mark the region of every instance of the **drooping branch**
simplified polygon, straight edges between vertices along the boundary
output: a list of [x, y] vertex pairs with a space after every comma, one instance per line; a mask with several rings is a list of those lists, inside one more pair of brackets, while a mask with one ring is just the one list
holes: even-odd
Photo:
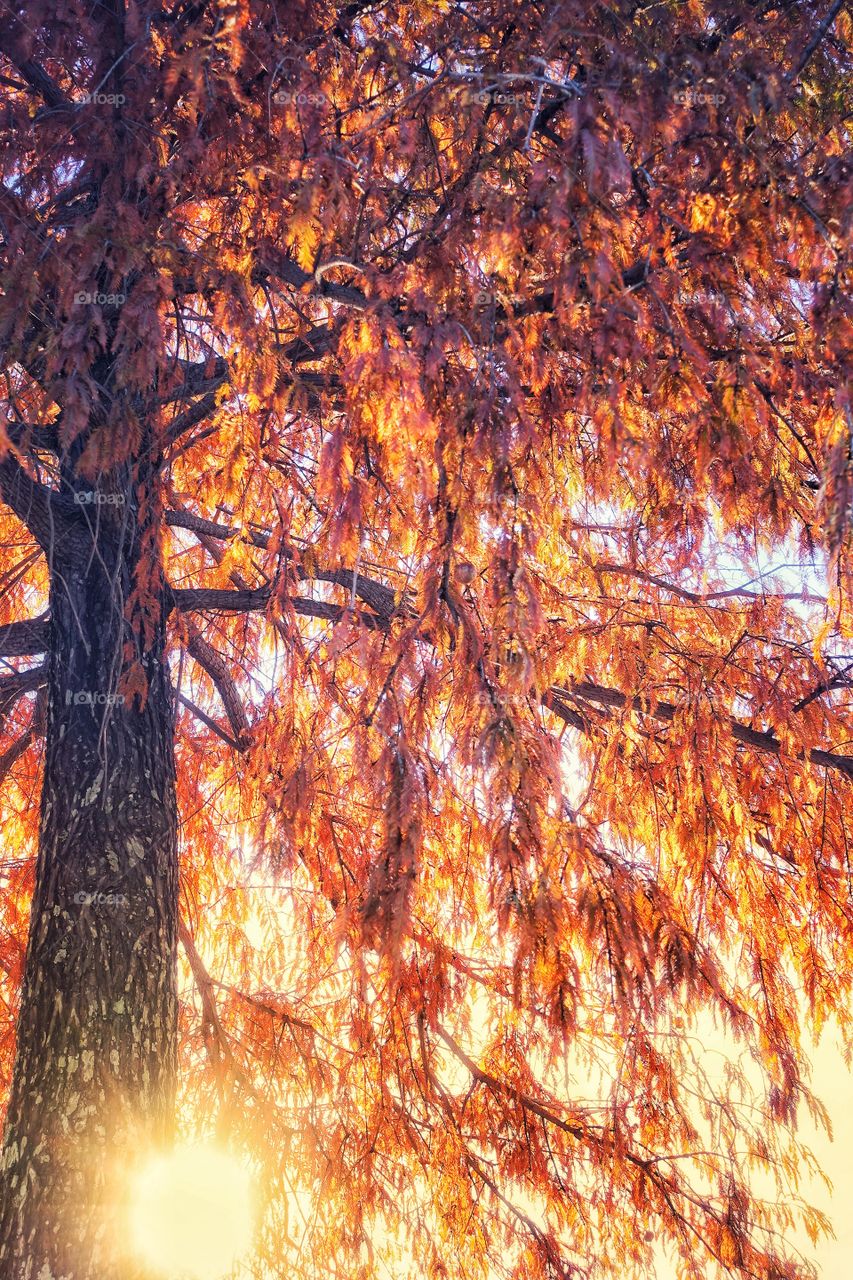
[[439, 1025], [436, 1030], [437, 1035], [453, 1055], [468, 1071], [474, 1081], [488, 1089], [493, 1095], [512, 1101], [524, 1112], [561, 1131], [595, 1156], [613, 1161], [622, 1160], [635, 1169], [644, 1182], [659, 1195], [680, 1222], [701, 1240], [712, 1256], [722, 1262], [718, 1247], [688, 1217], [687, 1205], [691, 1205], [700, 1211], [707, 1220], [714, 1220], [716, 1216], [712, 1204], [698, 1195], [676, 1172], [666, 1170], [658, 1157], [641, 1154], [610, 1129], [588, 1123], [585, 1116], [577, 1114], [570, 1119], [564, 1118], [549, 1106], [528, 1095], [513, 1082], [481, 1069], [446, 1030]]
[[484, 1167], [482, 1162], [471, 1151], [466, 1151], [465, 1160], [467, 1165], [489, 1190], [538, 1243], [542, 1251], [549, 1261], [551, 1274], [563, 1276], [565, 1280], [584, 1280], [589, 1274], [589, 1270], [570, 1262], [566, 1263], [561, 1254], [547, 1234], [539, 1227], [537, 1223], [505, 1194]]
[[183, 919], [179, 917], [178, 928], [178, 936], [187, 957], [194, 980], [202, 1002], [202, 1037], [207, 1043], [209, 1033], [212, 1033], [212, 1050], [217, 1067], [221, 1069], [223, 1056], [233, 1069], [235, 1065], [232, 1052], [219, 1017], [213, 983], [196, 948], [191, 934]]
[[[248, 996], [228, 984], [216, 980], [211, 977], [196, 946], [191, 931], [182, 917], [178, 920], [178, 937], [187, 957], [191, 972], [202, 1003], [202, 1036], [217, 1072], [222, 1075], [227, 1071], [260, 1109], [265, 1118], [282, 1136], [295, 1137], [298, 1131], [282, 1123], [281, 1117], [274, 1106], [261, 1096], [244, 1068], [238, 1062], [231, 1047], [231, 1042], [220, 1017], [216, 996], [217, 990], [224, 990], [233, 995], [256, 1003]], [[273, 1016], [279, 1012], [265, 1006], [260, 1006]]]
[[495, 1179], [487, 1172], [482, 1162], [471, 1150], [450, 1097], [431, 1065], [427, 1050], [424, 1022], [420, 1018], [418, 1025], [422, 1067], [432, 1095], [438, 1100], [445, 1117], [445, 1123], [455, 1131], [460, 1145], [460, 1155], [465, 1164], [504, 1206], [538, 1244], [549, 1263], [549, 1274], [561, 1276], [565, 1280], [575, 1280], [588, 1275], [587, 1270], [570, 1263], [566, 1267], [561, 1251], [550, 1236], [540, 1228], [534, 1220], [501, 1191]]

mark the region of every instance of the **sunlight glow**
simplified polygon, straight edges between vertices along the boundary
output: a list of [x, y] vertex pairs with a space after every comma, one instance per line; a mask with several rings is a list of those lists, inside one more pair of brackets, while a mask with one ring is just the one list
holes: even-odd
[[131, 1185], [130, 1226], [134, 1251], [152, 1271], [164, 1273], [172, 1280], [217, 1280], [230, 1275], [237, 1262], [251, 1247], [253, 1231], [252, 1201], [250, 1172], [238, 1158], [213, 1145], [177, 1147], [174, 1151], [151, 1158], [138, 1170]]

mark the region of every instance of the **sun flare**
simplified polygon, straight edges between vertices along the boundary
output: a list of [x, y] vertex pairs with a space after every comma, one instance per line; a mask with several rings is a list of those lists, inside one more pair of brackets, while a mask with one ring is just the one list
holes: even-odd
[[134, 1250], [149, 1268], [169, 1276], [171, 1280], [219, 1280], [230, 1275], [236, 1263], [249, 1252], [254, 1232], [250, 1172], [240, 1160], [216, 1146], [184, 1146], [149, 1159], [133, 1177], [130, 1205], [130, 1226]]

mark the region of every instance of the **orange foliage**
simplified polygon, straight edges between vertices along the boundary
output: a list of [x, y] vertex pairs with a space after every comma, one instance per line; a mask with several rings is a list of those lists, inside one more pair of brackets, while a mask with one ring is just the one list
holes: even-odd
[[[802, 1276], [780, 1237], [798, 1222], [796, 1117], [810, 1106], [803, 1031], [836, 1018], [850, 1044], [853, 932], [850, 891], [851, 409], [842, 369], [851, 331], [842, 220], [852, 196], [841, 88], [850, 28], [835, 6], [556, 4], [407, 5], [129, 4], [119, 106], [79, 103], [88, 65], [95, 86], [101, 21], [87, 5], [30, 0], [23, 32], [3, 39], [2, 226], [6, 459], [16, 454], [29, 476], [60, 489], [57, 449], [97, 485], [148, 448], [160, 459], [160, 488], [139, 501], [146, 556], [130, 603], [141, 635], [167, 609], [176, 704], [184, 916], [199, 962], [184, 972], [182, 1117], [189, 1128], [215, 1117], [261, 1164], [267, 1212], [257, 1264], [285, 1258], [289, 1273], [369, 1280], [388, 1262], [429, 1277], [645, 1275], [660, 1244], [687, 1275]], [[8, 644], [0, 691], [5, 841], [0, 1066], [8, 1079], [32, 873], [42, 732], [36, 664]], [[48, 571], [24, 523], [2, 507], [2, 625], [43, 612]], [[698, 1041], [714, 1028], [732, 1055], [717, 1079]], [[47, 106], [27, 78], [25, 53], [40, 61], [57, 95]], [[108, 361], [121, 397], [99, 417], [99, 372]], [[312, 1206], [306, 1232], [292, 1217], [296, 1191]], [[131, 664], [123, 688], [144, 697], [144, 672]], [[77, 304], [80, 291], [122, 300]]]

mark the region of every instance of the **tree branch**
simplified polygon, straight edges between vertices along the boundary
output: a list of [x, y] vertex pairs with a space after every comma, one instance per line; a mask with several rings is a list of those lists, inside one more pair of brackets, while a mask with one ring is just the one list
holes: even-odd
[[177, 693], [178, 700], [196, 717], [227, 744], [235, 750], [242, 753], [247, 749], [247, 744], [236, 741], [209, 716], [200, 708], [182, 693]]
[[277, 246], [267, 243], [260, 247], [258, 264], [253, 273], [253, 279], [259, 284], [270, 276], [301, 291], [310, 284], [312, 292], [363, 310], [368, 306], [367, 296], [360, 290], [354, 287], [329, 281], [324, 278], [322, 266], [314, 273], [306, 271]]
[[[620, 691], [588, 682], [577, 682], [566, 688], [552, 686], [543, 696], [543, 704], [573, 727], [586, 733], [588, 724], [584, 717], [568, 705], [569, 700], [621, 709], [629, 706], [634, 710], [648, 714], [662, 721], [671, 722], [680, 709], [673, 704], [630, 696]], [[191, 588], [172, 590], [173, 606], [180, 611], [242, 612], [263, 610], [270, 601], [269, 589], [242, 591], [212, 588]], [[290, 602], [298, 613], [338, 621], [347, 613], [372, 629], [387, 629], [389, 618], [349, 610], [344, 606], [293, 597]], [[779, 756], [781, 752], [781, 741], [771, 733], [752, 729], [729, 717], [729, 728], [735, 740], [760, 751]], [[853, 757], [813, 748], [806, 755], [811, 763], [835, 770], [853, 779]], [[340, 571], [345, 580], [347, 571]]]
[[228, 381], [230, 374], [227, 363], [223, 358], [219, 357], [212, 361], [191, 362], [181, 361], [179, 367], [184, 371], [184, 382], [159, 398], [158, 403], [162, 405], [189, 400], [195, 396], [216, 390]]
[[44, 652], [48, 649], [50, 641], [50, 624], [47, 613], [36, 618], [8, 623], [0, 626], [0, 656], [28, 656]]
[[4, 782], [8, 774], [15, 764], [24, 754], [32, 743], [36, 735], [34, 725], [31, 723], [26, 730], [4, 753], [0, 754], [0, 786]]
[[168, 425], [166, 436], [166, 443], [171, 444], [176, 442], [195, 426], [211, 414], [217, 406], [217, 393], [209, 392], [198, 401], [180, 414]]
[[795, 68], [786, 75], [785, 80], [786, 84], [791, 84], [799, 77], [814, 53], [824, 38], [839, 12], [844, 0], [835, 0], [815, 34], [804, 50]]
[[[233, 590], [217, 588], [187, 588], [171, 590], [172, 605], [180, 612], [231, 612], [235, 613], [263, 611], [272, 599], [269, 588], [249, 590]], [[339, 622], [347, 613], [369, 629], [387, 630], [388, 620], [362, 611], [352, 610], [348, 607], [327, 602], [310, 600], [300, 597], [290, 597], [288, 601], [297, 613]]]
[[0, 50], [18, 70], [30, 88], [40, 95], [50, 109], [70, 108], [74, 105], [40, 64], [29, 56], [26, 50], [27, 40], [24, 25], [14, 16], [10, 16], [7, 11], [3, 19], [3, 24], [0, 28]]
[[196, 611], [205, 612], [225, 612], [238, 613], [265, 610], [272, 595], [267, 588], [243, 591], [219, 588], [180, 588], [171, 590], [172, 606], [182, 612]]
[[9, 420], [2, 424], [8, 439], [18, 448], [29, 446], [36, 449], [43, 449], [58, 454], [60, 450], [58, 431], [58, 420], [50, 424], [37, 424]]
[[[216, 1070], [221, 1073], [226, 1067], [259, 1107], [268, 1122], [272, 1121], [281, 1133], [291, 1137], [296, 1136], [296, 1130], [283, 1125], [274, 1107], [259, 1095], [247, 1072], [236, 1060], [227, 1034], [222, 1024], [217, 1004], [215, 988], [223, 988], [230, 993], [245, 999], [252, 999], [232, 987], [216, 981], [210, 976], [196, 947], [190, 931], [183, 918], [179, 916], [178, 927], [178, 936], [186, 954], [194, 980], [202, 1002], [202, 1035]], [[212, 1031], [213, 1052], [207, 1032]]]
[[[165, 513], [165, 521], [168, 526], [180, 528], [208, 537], [224, 541], [230, 540], [239, 534], [239, 530], [185, 511], [169, 509]], [[269, 543], [269, 534], [253, 533], [249, 539], [255, 546], [265, 549]]]
[[370, 630], [388, 630], [388, 620], [372, 614], [327, 602], [314, 601], [299, 597], [290, 597], [289, 602], [297, 613], [304, 615], [335, 621], [341, 621], [347, 614]]
[[45, 663], [35, 667], [19, 672], [13, 672], [0, 677], [0, 727], [5, 721], [14, 704], [25, 694], [39, 690], [45, 685], [47, 677], [47, 669]]
[[[680, 709], [675, 704], [638, 697], [631, 697], [620, 691], [604, 687], [591, 682], [577, 682], [566, 688], [555, 686], [548, 692], [565, 706], [565, 699], [575, 699], [617, 709], [629, 708], [666, 722], [672, 722]], [[730, 717], [727, 723], [734, 740], [758, 750], [777, 756], [781, 755], [781, 741], [771, 733], [753, 729]], [[853, 756], [840, 755], [817, 749], [810, 749], [806, 757], [814, 764], [833, 769], [853, 779]], [[560, 706], [552, 704], [550, 709], [566, 718]]]
[[[637, 567], [607, 563], [598, 563], [590, 566], [594, 572], [630, 577], [658, 587], [686, 601], [693, 603], [706, 603], [731, 598], [760, 599], [764, 596], [771, 596], [775, 599], [803, 601], [803, 592], [780, 593], [780, 592], [751, 591], [745, 586], [728, 588], [704, 593], [691, 590], [669, 582], [661, 577], [647, 572]], [[806, 599], [825, 604], [825, 598], [807, 594]], [[761, 578], [773, 576], [769, 574], [761, 574]]]
[[4, 782], [7, 775], [14, 765], [26, 752], [34, 740], [44, 732], [46, 715], [46, 687], [42, 687], [39, 691], [29, 725], [25, 731], [0, 757], [0, 786]]
[[[302, 565], [297, 563], [294, 567], [298, 578], [303, 581], [321, 581], [335, 584], [351, 590], [381, 618], [389, 619], [398, 610], [394, 591], [386, 585], [364, 575], [347, 569], [306, 571]], [[188, 512], [170, 510], [165, 513], [166, 523], [171, 526], [187, 529], [200, 535], [225, 541], [235, 538], [241, 531], [222, 523], [208, 520]], [[271, 534], [253, 530], [244, 535], [245, 540], [264, 550], [269, 546]]]
[[203, 637], [193, 622], [189, 621], [190, 635], [188, 652], [210, 677], [218, 691], [236, 740], [246, 746], [250, 744], [250, 726], [235, 683], [230, 674], [225, 660]]
[[56, 542], [57, 535], [70, 532], [71, 524], [67, 516], [60, 508], [61, 500], [58, 494], [33, 480], [17, 460], [9, 453], [0, 462], [0, 497], [13, 510], [45, 552]]
[[[523, 1110], [567, 1134], [588, 1149], [592, 1149], [615, 1160], [621, 1158], [638, 1170], [644, 1178], [661, 1193], [676, 1216], [686, 1223], [690, 1222], [673, 1202], [674, 1197], [694, 1205], [710, 1220], [715, 1221], [716, 1216], [709, 1204], [699, 1197], [677, 1174], [664, 1172], [657, 1157], [644, 1157], [621, 1141], [615, 1132], [602, 1127], [594, 1129], [581, 1117], [567, 1121], [549, 1107], [528, 1096], [511, 1081], [498, 1078], [480, 1068], [461, 1047], [455, 1039], [439, 1025], [435, 1028], [437, 1035], [461, 1064], [465, 1066], [474, 1080], [487, 1088], [495, 1095], [510, 1099]], [[720, 1260], [719, 1253], [694, 1224], [690, 1226], [715, 1258]]]

